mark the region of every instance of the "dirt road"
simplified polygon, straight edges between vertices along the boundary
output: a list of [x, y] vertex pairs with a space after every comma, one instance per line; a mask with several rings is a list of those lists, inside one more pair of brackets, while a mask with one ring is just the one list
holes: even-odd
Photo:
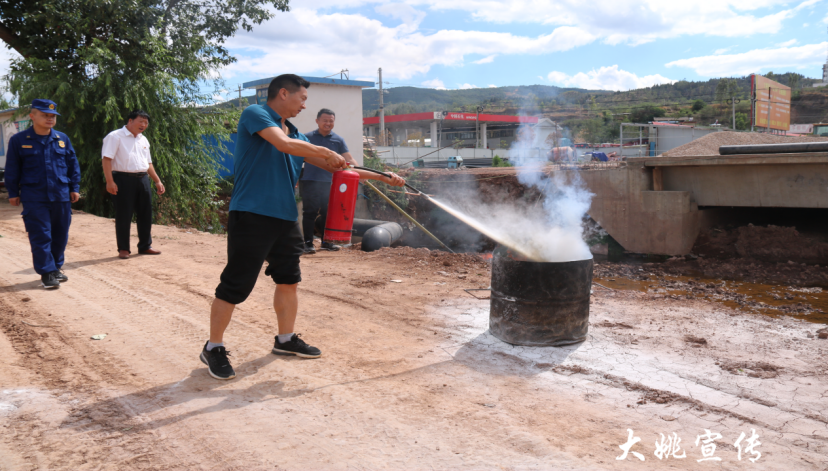
[[[488, 286], [488, 266], [477, 258], [403, 248], [370, 253], [346, 251], [303, 257], [299, 333], [325, 353], [316, 361], [270, 355], [276, 326], [271, 306], [273, 285], [263, 274], [251, 298], [239, 306], [226, 338], [238, 377], [225, 383], [210, 378], [197, 356], [207, 336], [209, 303], [225, 260], [225, 237], [168, 227], [154, 226], [155, 247], [163, 251], [162, 256], [138, 256], [125, 261], [116, 258], [113, 221], [84, 214], [74, 215], [65, 271], [70, 280], [55, 291], [43, 291], [33, 270], [19, 209], [1, 203], [0, 214], [0, 469], [741, 469], [824, 469], [828, 467], [827, 368], [828, 341], [813, 336], [819, 326], [788, 318], [776, 319], [741, 313], [705, 301], [656, 299], [637, 292], [594, 290], [589, 341], [569, 348], [520, 348], [501, 343], [486, 333], [488, 301], [473, 299], [461, 289]], [[721, 435], [711, 461], [702, 461], [705, 429]], [[655, 455], [661, 437], [681, 439], [670, 458]], [[618, 460], [630, 428], [640, 440], [625, 460]], [[758, 435], [760, 458], [746, 449], [753, 430]]]

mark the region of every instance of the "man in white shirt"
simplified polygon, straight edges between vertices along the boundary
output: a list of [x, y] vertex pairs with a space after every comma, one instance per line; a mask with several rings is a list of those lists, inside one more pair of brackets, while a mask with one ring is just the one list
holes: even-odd
[[130, 254], [130, 228], [133, 214], [137, 214], [138, 241], [138, 254], [156, 255], [161, 253], [151, 247], [152, 199], [149, 177], [154, 181], [158, 195], [164, 194], [165, 189], [152, 164], [149, 141], [142, 134], [149, 124], [149, 115], [143, 110], [130, 112], [126, 126], [108, 134], [103, 141], [102, 161], [107, 191], [112, 194], [116, 209], [116, 238], [120, 259], [128, 259]]

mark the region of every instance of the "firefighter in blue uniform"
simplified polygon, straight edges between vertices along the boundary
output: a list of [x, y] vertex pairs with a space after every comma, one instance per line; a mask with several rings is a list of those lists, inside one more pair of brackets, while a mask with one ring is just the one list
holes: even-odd
[[23, 205], [22, 215], [31, 246], [34, 269], [41, 277], [42, 286], [47, 289], [59, 288], [60, 283], [69, 280], [61, 270], [71, 220], [71, 203], [79, 200], [80, 169], [74, 150], [66, 134], [53, 130], [58, 115], [56, 104], [50, 100], [36, 99], [32, 101], [30, 115], [32, 126], [11, 137], [8, 144], [5, 178], [10, 204], [14, 206]]

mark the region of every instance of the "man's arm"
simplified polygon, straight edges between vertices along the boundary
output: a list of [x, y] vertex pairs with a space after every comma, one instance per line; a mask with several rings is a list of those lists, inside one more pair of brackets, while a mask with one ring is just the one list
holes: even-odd
[[150, 163], [148, 169], [148, 173], [156, 185], [156, 190], [158, 195], [161, 195], [165, 193], [165, 187], [156, 173], [154, 167], [152, 163]]
[[112, 165], [113, 157], [104, 157], [102, 160], [103, 170], [106, 181], [106, 188], [107, 192], [113, 195], [117, 195], [118, 190], [118, 186], [114, 182], [112, 174]]
[[112, 163], [118, 150], [119, 142], [119, 138], [113, 133], [111, 133], [103, 139], [102, 154], [102, 162], [103, 170], [106, 181], [106, 188], [107, 192], [113, 195], [117, 195], [118, 187], [114, 182], [112, 174]]
[[78, 201], [80, 197], [79, 191], [81, 178], [81, 174], [79, 165], [75, 151], [68, 139], [67, 140], [68, 151], [66, 154], [67, 176], [69, 180], [70, 192], [70, 200], [73, 204]]
[[5, 185], [8, 191], [10, 204], [14, 206], [20, 205], [19, 191], [20, 169], [20, 160], [14, 140], [10, 140], [6, 156], [5, 173]]
[[355, 159], [351, 154], [351, 153], [347, 151], [340, 154], [342, 155], [342, 156], [346, 161], [347, 162], [353, 166], [359, 166], [358, 162]]
[[[345, 165], [345, 159], [335, 152], [320, 146], [316, 146], [305, 141], [289, 138], [282, 129], [276, 126], [272, 126], [263, 129], [257, 132], [261, 137], [270, 143], [280, 151], [289, 154], [302, 157], [308, 162], [321, 167], [326, 165], [336, 170], [342, 169]], [[316, 162], [325, 163], [321, 165]]]
[[[399, 187], [405, 185], [405, 180], [393, 172], [385, 172], [392, 176], [391, 178], [369, 171], [358, 169], [350, 169], [350, 170], [359, 174], [361, 180], [376, 180], [390, 185]], [[315, 159], [306, 159], [306, 161], [331, 173], [332, 173], [342, 169], [334, 169], [329, 166], [323, 161], [318, 161]], [[353, 165], [357, 165], [359, 164], [353, 161]]]

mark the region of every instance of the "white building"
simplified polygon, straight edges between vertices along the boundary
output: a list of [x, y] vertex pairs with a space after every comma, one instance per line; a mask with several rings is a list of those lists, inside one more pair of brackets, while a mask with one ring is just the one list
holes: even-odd
[[[308, 98], [305, 109], [296, 117], [289, 120], [303, 133], [314, 131], [317, 127], [315, 121], [318, 111], [323, 108], [327, 108], [333, 111], [336, 116], [334, 132], [342, 136], [355, 159], [362, 165], [362, 144], [363, 140], [362, 125], [363, 118], [362, 97], [362, 89], [373, 87], [375, 82], [311, 77], [303, 76], [311, 85], [308, 90]], [[245, 89], [256, 89], [256, 99], [258, 104], [263, 105], [267, 102], [267, 89], [274, 76], [242, 84]]]
[[534, 142], [532, 147], [536, 148], [545, 149], [562, 146], [561, 142], [564, 137], [564, 130], [554, 122], [547, 118], [540, 118], [534, 128]]

